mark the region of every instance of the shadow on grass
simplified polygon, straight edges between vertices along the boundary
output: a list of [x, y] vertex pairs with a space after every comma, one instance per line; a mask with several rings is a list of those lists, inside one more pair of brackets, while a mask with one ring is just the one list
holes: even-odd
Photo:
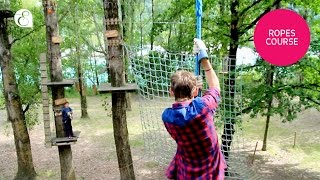
[[[271, 164], [265, 157], [261, 155], [257, 155], [256, 154], [254, 163], [252, 165], [252, 152], [248, 151], [247, 152], [243, 152], [244, 156], [248, 157], [247, 160], [247, 167], [252, 169], [253, 170], [254, 170], [256, 176], [251, 179], [276, 180], [316, 180], [320, 179], [320, 172], [317, 172], [311, 171], [307, 169], [299, 169], [296, 167], [300, 164]], [[294, 158], [296, 157], [291, 157]]]

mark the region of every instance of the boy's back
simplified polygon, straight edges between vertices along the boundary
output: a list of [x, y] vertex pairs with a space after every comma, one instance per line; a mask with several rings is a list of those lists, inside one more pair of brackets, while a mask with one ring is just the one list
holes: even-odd
[[200, 98], [196, 98], [191, 101], [181, 102], [177, 102], [172, 105], [172, 108], [167, 108], [164, 112], [162, 117], [166, 128], [177, 144], [177, 152], [166, 173], [167, 177], [171, 179], [224, 179], [224, 170], [226, 166], [223, 156], [219, 147], [217, 133], [216, 134], [213, 118], [215, 109], [217, 108], [220, 97], [219, 91], [216, 89], [210, 89]]
[[199, 61], [204, 70], [209, 90], [205, 92], [204, 97], [193, 98], [198, 95], [199, 88], [203, 87], [201, 82], [190, 72], [186, 71], [178, 71], [171, 76], [170, 95], [175, 97], [175, 102], [172, 107], [165, 110], [162, 116], [163, 121], [167, 130], [171, 136], [177, 143], [177, 151], [167, 170], [166, 175], [169, 179], [184, 180], [198, 179], [205, 180], [216, 180], [224, 179], [224, 172], [226, 168], [226, 163], [219, 147], [218, 138], [215, 128], [213, 119], [216, 108], [217, 109], [220, 98], [220, 85], [219, 80], [214, 71], [208, 59], [208, 55], [206, 51], [206, 46], [200, 39], [194, 39], [194, 51], [198, 56]]

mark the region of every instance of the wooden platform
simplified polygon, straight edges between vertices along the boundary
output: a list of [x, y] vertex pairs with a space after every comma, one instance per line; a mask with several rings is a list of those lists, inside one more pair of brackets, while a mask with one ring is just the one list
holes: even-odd
[[129, 83], [131, 84], [125, 84], [124, 86], [120, 87], [112, 87], [110, 83], [104, 83], [99, 86], [98, 91], [101, 93], [118, 92], [122, 92], [123, 91], [128, 92], [132, 92], [138, 90], [138, 86], [137, 85], [132, 83], [133, 84]]
[[74, 136], [77, 136], [70, 139], [68, 137], [56, 138], [52, 138], [51, 143], [52, 141], [52, 146], [58, 146], [71, 145], [76, 143], [78, 138], [79, 138], [79, 136], [81, 132], [79, 131], [75, 131], [74, 134]]
[[51, 87], [54, 86], [65, 86], [63, 87], [73, 86], [75, 82], [75, 80], [64, 80], [60, 82], [47, 82], [47, 86]]

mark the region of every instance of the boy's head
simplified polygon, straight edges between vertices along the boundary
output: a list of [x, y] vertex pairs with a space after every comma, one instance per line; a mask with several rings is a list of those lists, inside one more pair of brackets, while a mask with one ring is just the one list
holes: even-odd
[[64, 104], [64, 107], [69, 107], [69, 102], [67, 100]]
[[196, 76], [190, 72], [183, 70], [179, 70], [171, 76], [171, 80], [170, 95], [175, 97], [175, 100], [184, 99], [191, 99], [197, 95], [198, 94], [197, 81]]

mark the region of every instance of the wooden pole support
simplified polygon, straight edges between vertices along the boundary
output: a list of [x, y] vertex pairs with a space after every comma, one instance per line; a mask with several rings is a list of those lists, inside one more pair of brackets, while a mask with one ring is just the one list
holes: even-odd
[[258, 142], [256, 142], [256, 144], [253, 156], [252, 161], [252, 165], [254, 163], [256, 151], [257, 150]]
[[[112, 113], [114, 136], [115, 142], [119, 168], [121, 180], [135, 180], [135, 176], [134, 171], [132, 158], [129, 141], [127, 124], [126, 113], [126, 91], [120, 91], [118, 92], [112, 92]], [[123, 48], [121, 44], [121, 27], [119, 23], [106, 23], [106, 32], [105, 39], [107, 40], [108, 46], [106, 47], [109, 57], [109, 61], [111, 85], [113, 87], [121, 87], [125, 85], [124, 71]], [[121, 23], [121, 17], [119, 13], [119, 8], [121, 7], [118, 0], [103, 0], [104, 4], [105, 22], [112, 22], [110, 20], [119, 19]]]
[[53, 36], [52, 38], [52, 42], [56, 44], [59, 44], [63, 42], [61, 41], [63, 41], [61, 37], [57, 36]]
[[108, 30], [107, 32], [106, 30], [105, 36], [108, 38], [114, 38], [119, 36], [119, 34], [117, 30]]
[[[53, 41], [54, 37], [58, 37], [58, 20], [57, 15], [55, 9], [55, 5], [56, 7], [55, 1], [49, 0], [43, 0], [42, 2], [43, 4], [45, 17], [47, 46], [47, 51], [50, 73], [50, 78], [52, 82], [62, 82], [63, 80], [62, 68], [61, 57], [60, 44]], [[58, 146], [61, 174], [61, 178], [59, 179], [66, 180], [75, 180], [76, 178], [72, 160], [72, 150], [70, 144], [62, 146]], [[55, 85], [51, 87], [52, 93], [51, 92], [53, 103], [52, 105], [54, 109], [62, 107], [60, 106], [56, 106], [53, 102], [57, 99], [64, 98], [65, 94], [64, 90], [64, 86], [59, 85]], [[63, 129], [62, 116], [54, 116], [56, 133], [56, 137], [62, 137], [66, 136]], [[49, 13], [48, 8], [51, 8]]]

